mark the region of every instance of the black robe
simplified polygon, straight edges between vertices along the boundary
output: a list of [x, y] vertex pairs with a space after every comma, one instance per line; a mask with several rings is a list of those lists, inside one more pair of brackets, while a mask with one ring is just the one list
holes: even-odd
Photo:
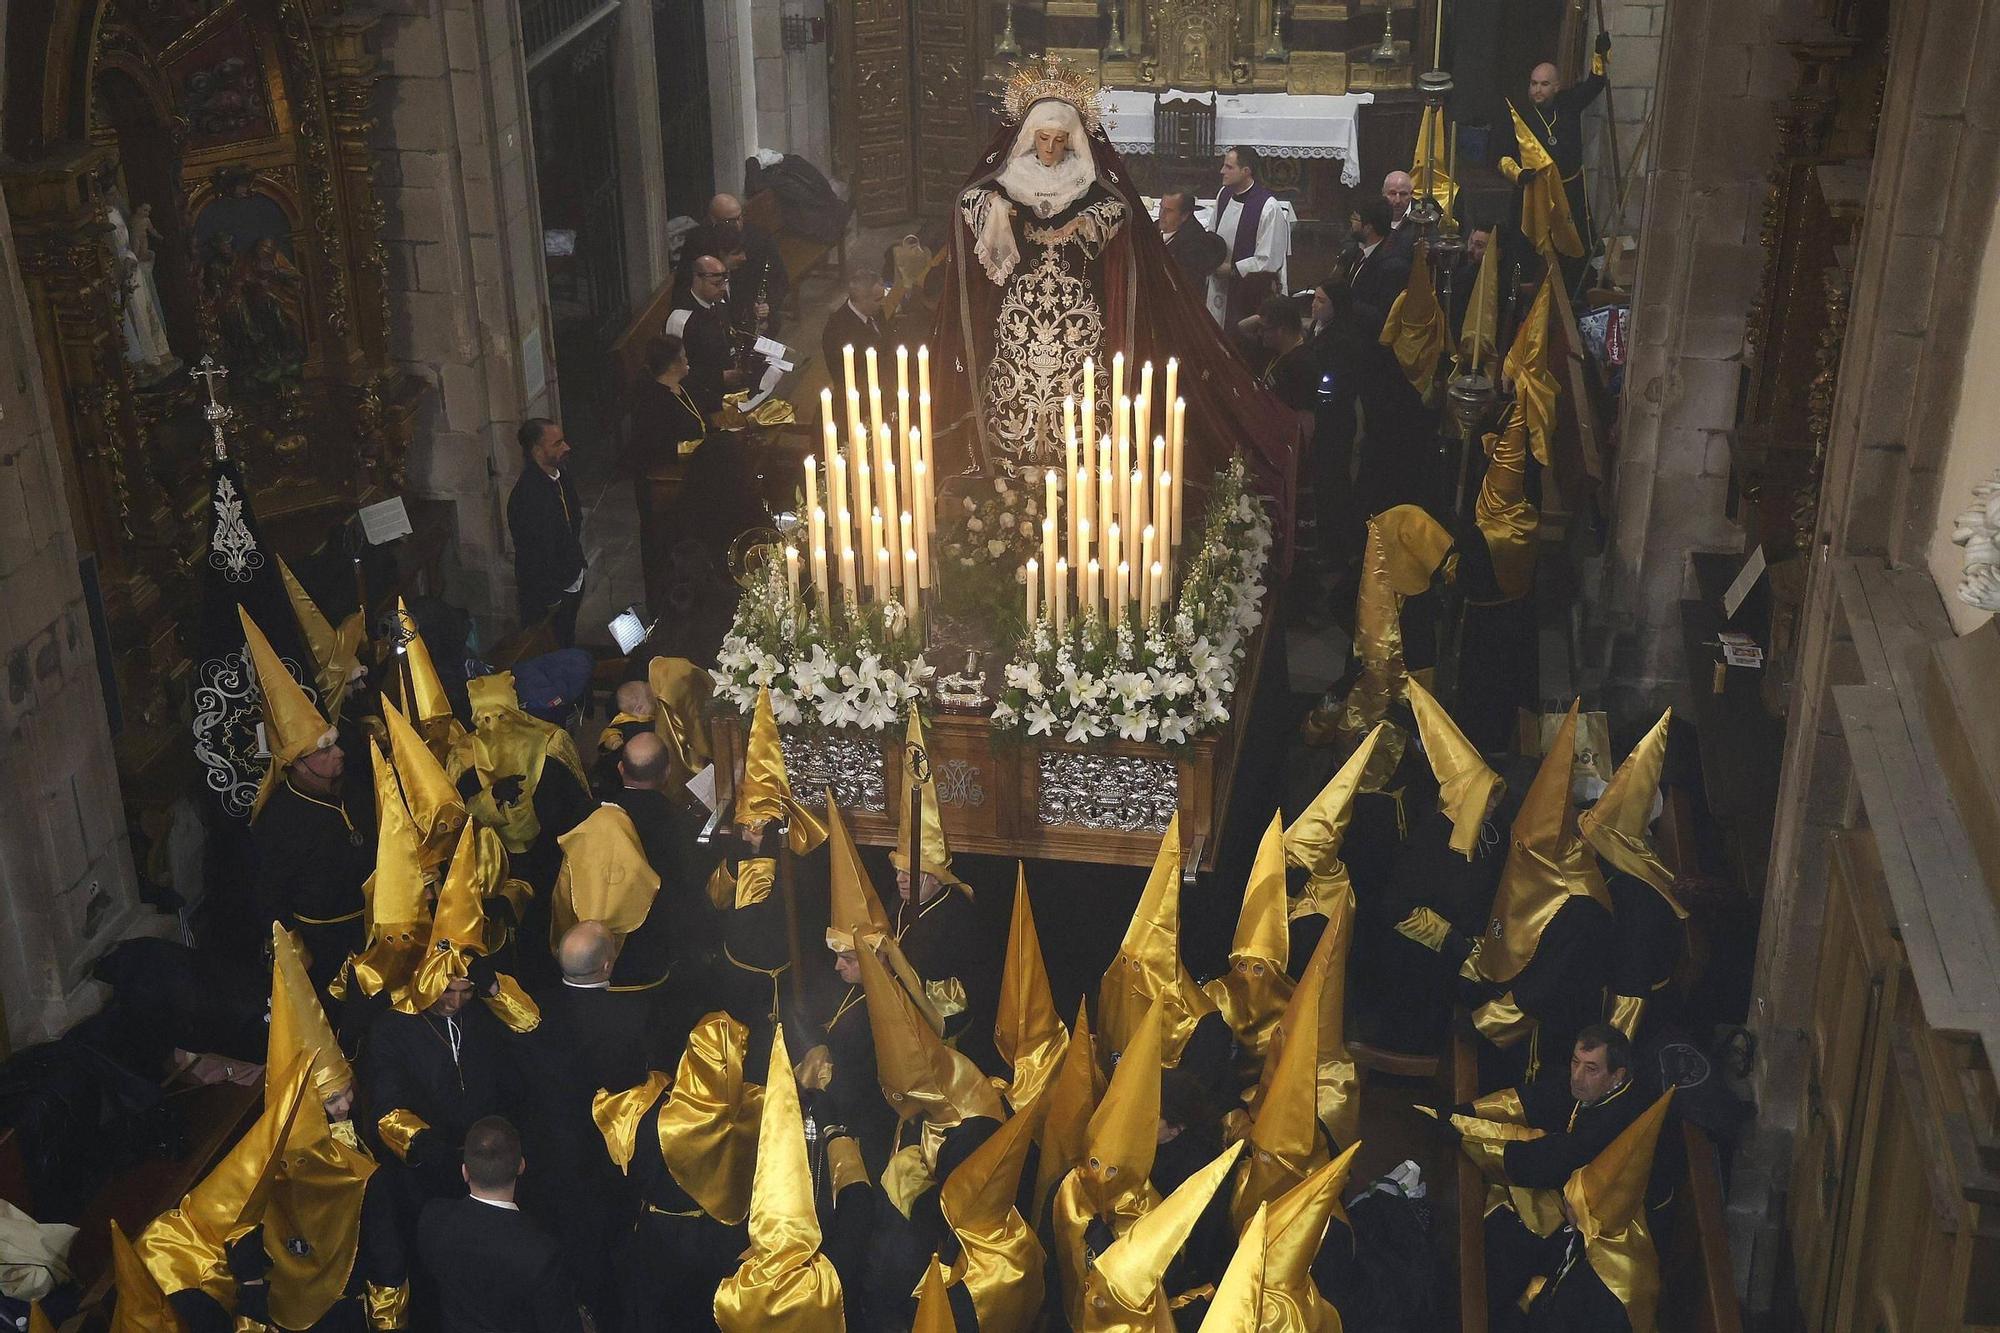
[[1543, 1243], [1542, 1274], [1547, 1280], [1528, 1309], [1527, 1327], [1531, 1333], [1629, 1333], [1631, 1326], [1625, 1307], [1603, 1282], [1588, 1261], [1582, 1236], [1566, 1225]]
[[581, 541], [583, 510], [570, 474], [552, 478], [530, 461], [523, 469], [510, 494], [507, 507], [508, 528], [515, 547], [514, 562], [519, 607], [523, 624], [533, 623], [559, 602], [584, 571], [586, 558]]
[[372, 810], [343, 808], [329, 798], [306, 795], [284, 780], [277, 784], [251, 829], [257, 864], [257, 910], [260, 923], [275, 920], [298, 933], [308, 953], [308, 974], [324, 1002], [327, 986], [350, 954], [365, 947], [363, 884], [374, 870], [375, 834]]

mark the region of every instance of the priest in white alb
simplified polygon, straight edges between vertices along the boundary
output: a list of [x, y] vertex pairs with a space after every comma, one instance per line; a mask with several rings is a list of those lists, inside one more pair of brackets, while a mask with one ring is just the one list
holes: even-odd
[[1290, 249], [1290, 226], [1276, 197], [1255, 178], [1261, 162], [1255, 148], [1239, 146], [1227, 150], [1221, 169], [1222, 188], [1215, 201], [1213, 230], [1229, 247], [1228, 257], [1215, 271], [1208, 284], [1208, 310], [1227, 334], [1243, 319], [1255, 313], [1262, 300], [1277, 291]]

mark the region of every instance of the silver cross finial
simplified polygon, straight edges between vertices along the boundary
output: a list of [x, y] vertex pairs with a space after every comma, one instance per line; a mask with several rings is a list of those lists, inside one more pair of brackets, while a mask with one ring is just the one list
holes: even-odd
[[211, 427], [216, 459], [226, 458], [228, 452], [222, 426], [233, 415], [228, 407], [220, 403], [217, 392], [217, 381], [228, 376], [228, 369], [206, 354], [189, 374], [204, 381], [209, 400], [204, 409], [204, 414]]

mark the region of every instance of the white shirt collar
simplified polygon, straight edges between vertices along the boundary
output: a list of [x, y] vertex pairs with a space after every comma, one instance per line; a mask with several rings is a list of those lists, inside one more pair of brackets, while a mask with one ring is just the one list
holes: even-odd
[[1371, 257], [1373, 252], [1382, 244], [1379, 240], [1377, 242], [1366, 244], [1361, 247], [1361, 253], [1364, 259]]
[[713, 308], [716, 303], [704, 300], [696, 294], [691, 291], [690, 295], [698, 307], [705, 310]]
[[874, 326], [875, 320], [862, 312], [854, 306], [850, 297], [846, 302], [847, 309], [869, 326]]
[[519, 1212], [518, 1204], [511, 1200], [501, 1200], [485, 1198], [476, 1194], [469, 1194], [468, 1197], [477, 1202], [493, 1207], [505, 1210]]
[[609, 980], [589, 983], [584, 983], [573, 981], [565, 977], [561, 981], [565, 987], [577, 989], [608, 989], [610, 984]]

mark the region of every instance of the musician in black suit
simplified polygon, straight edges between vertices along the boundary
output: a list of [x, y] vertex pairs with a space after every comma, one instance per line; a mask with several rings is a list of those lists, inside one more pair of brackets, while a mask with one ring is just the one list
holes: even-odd
[[731, 328], [729, 269], [721, 257], [705, 253], [692, 260], [690, 292], [678, 302], [666, 321], [664, 333], [682, 339], [690, 366], [684, 385], [705, 418], [711, 418], [722, 409], [724, 393], [743, 387], [746, 379], [736, 365]]
[[546, 418], [531, 418], [520, 425], [516, 436], [524, 455], [524, 467], [510, 495], [507, 510], [509, 530], [514, 543], [518, 607], [524, 627], [549, 617], [558, 646], [568, 648], [574, 645], [576, 619], [581, 600], [586, 559], [580, 537], [584, 514], [573, 482], [562, 467], [572, 450], [560, 425]]
[[821, 341], [823, 362], [828, 377], [835, 389], [835, 413], [844, 414], [844, 347], [853, 346], [858, 384], [865, 375], [865, 348], [875, 346], [879, 358], [893, 348], [887, 343], [881, 320], [884, 303], [884, 288], [874, 275], [857, 272], [848, 277], [848, 299], [827, 318]]
[[582, 1333], [584, 1324], [554, 1240], [538, 1225], [520, 1211], [513, 1196], [525, 1166], [518, 1133], [507, 1120], [493, 1115], [475, 1122], [465, 1134], [463, 1173], [470, 1197], [433, 1200], [424, 1210], [418, 1230], [419, 1258], [439, 1289], [442, 1333]]
[[739, 299], [748, 303], [738, 321], [776, 337], [782, 308], [790, 290], [788, 272], [778, 252], [777, 241], [762, 228], [744, 219], [742, 200], [731, 194], [719, 194], [710, 201], [706, 222], [690, 232], [683, 242], [682, 257], [676, 276], [677, 295], [684, 296], [690, 290], [693, 260], [706, 253], [728, 258], [732, 253], [741, 251], [741, 262], [731, 266], [733, 283]]
[[1391, 307], [1407, 285], [1411, 264], [1410, 256], [1391, 243], [1392, 213], [1388, 200], [1380, 198], [1362, 203], [1353, 237], [1355, 244], [1347, 264], [1347, 282], [1352, 298], [1350, 317], [1355, 335], [1367, 340], [1378, 339]]
[[1190, 290], [1205, 299], [1208, 278], [1227, 257], [1227, 247], [1220, 237], [1203, 227], [1194, 217], [1195, 199], [1190, 191], [1175, 191], [1161, 197], [1159, 215], [1159, 227], [1169, 253], [1186, 279]]

